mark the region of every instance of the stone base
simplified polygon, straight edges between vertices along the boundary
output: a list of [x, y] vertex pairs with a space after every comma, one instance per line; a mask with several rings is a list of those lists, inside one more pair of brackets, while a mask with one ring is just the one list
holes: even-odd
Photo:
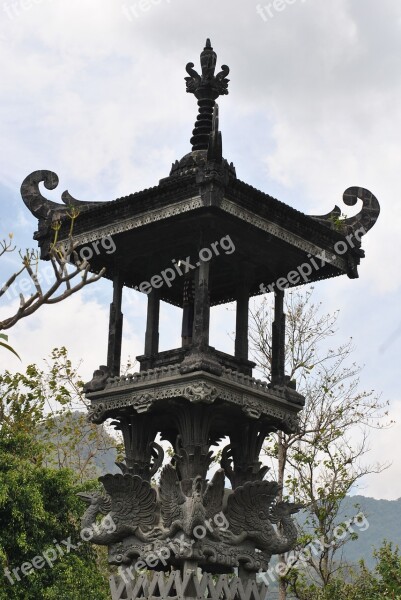
[[181, 600], [202, 598], [202, 600], [267, 600], [267, 586], [250, 579], [243, 581], [239, 578], [226, 575], [213, 576], [206, 573], [199, 577], [194, 571], [188, 571], [183, 577], [180, 571], [174, 571], [169, 574], [152, 572], [135, 576], [131, 581], [129, 574], [122, 576], [111, 576], [110, 583], [112, 600], [153, 600]]

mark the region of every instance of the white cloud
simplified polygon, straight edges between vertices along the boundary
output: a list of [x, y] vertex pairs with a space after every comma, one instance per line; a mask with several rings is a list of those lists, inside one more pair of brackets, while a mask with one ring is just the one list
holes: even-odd
[[[43, 307], [39, 309], [34, 317], [23, 319], [8, 332], [10, 343], [21, 356], [22, 364], [12, 355], [2, 351], [2, 367], [14, 371], [33, 363], [43, 365], [43, 359], [47, 358], [53, 348], [63, 346], [67, 347], [70, 357], [74, 364], [78, 364], [82, 360], [81, 372], [84, 380], [91, 380], [93, 371], [100, 365], [107, 363], [107, 354], [108, 310], [107, 304], [101, 304], [94, 299], [85, 299], [84, 294], [79, 293], [58, 304]], [[133, 330], [132, 326], [128, 321], [124, 334], [124, 348], [128, 351], [124, 355], [124, 361], [130, 355], [134, 357], [142, 352], [142, 342]], [[2, 307], [2, 313], [6, 311], [6, 307]]]

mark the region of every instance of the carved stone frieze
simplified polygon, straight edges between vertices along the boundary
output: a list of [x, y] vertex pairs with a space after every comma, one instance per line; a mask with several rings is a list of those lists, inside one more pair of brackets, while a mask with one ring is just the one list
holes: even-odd
[[[195, 562], [206, 568], [219, 572], [239, 566], [250, 573], [267, 568], [271, 555], [288, 551], [296, 541], [297, 530], [291, 516], [302, 506], [284, 502], [275, 502], [280, 487], [273, 481], [248, 482], [232, 491], [224, 488], [225, 474], [223, 469], [218, 470], [209, 484], [201, 474], [193, 478], [189, 488], [185, 486], [178, 470], [169, 464], [163, 468], [157, 490], [141, 477], [129, 473], [122, 475], [107, 475], [100, 478], [107, 494], [96, 492], [78, 494], [89, 506], [83, 518], [82, 525], [84, 529], [93, 528], [96, 532], [92, 539], [92, 543], [109, 546], [109, 562], [118, 565], [134, 565], [139, 561], [152, 568], [181, 564], [183, 560]], [[99, 514], [104, 517], [93, 527]]]
[[202, 402], [203, 403], [212, 403], [216, 400], [219, 395], [219, 393], [216, 387], [212, 386], [205, 382], [201, 382], [199, 383], [195, 383], [186, 387], [184, 390], [184, 397], [194, 403]]
[[200, 196], [191, 198], [178, 202], [170, 204], [166, 207], [153, 210], [148, 210], [116, 223], [98, 228], [94, 231], [78, 235], [73, 235], [73, 242], [79, 245], [84, 245], [106, 237], [112, 237], [125, 232], [174, 216], [182, 214], [200, 208], [203, 204]]
[[212, 374], [203, 372], [180, 374], [180, 364], [169, 368], [155, 369], [129, 377], [109, 379], [105, 390], [90, 394], [91, 401], [90, 418], [93, 422], [99, 423], [110, 417], [121, 409], [129, 408], [142, 415], [153, 410], [162, 401], [183, 398], [193, 403], [208, 404], [220, 401], [240, 408], [247, 417], [257, 420], [266, 417], [270, 417], [282, 423], [287, 431], [296, 431], [297, 423], [297, 415], [304, 401], [303, 397], [293, 389], [285, 386], [272, 387], [266, 382], [254, 379], [239, 372], [224, 369], [222, 375], [218, 377]]

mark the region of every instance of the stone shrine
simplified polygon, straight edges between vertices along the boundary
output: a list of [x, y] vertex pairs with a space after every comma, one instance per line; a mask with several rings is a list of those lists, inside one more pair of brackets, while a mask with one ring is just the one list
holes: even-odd
[[[36, 170], [21, 184], [23, 201], [40, 222], [35, 238], [46, 261], [55, 235], [51, 224], [59, 222], [58, 244], [66, 243], [70, 235], [69, 209], [80, 211], [71, 235], [78, 255], [85, 258], [84, 248], [92, 248], [90, 268], [114, 283], [110, 315], [107, 364], [100, 366], [86, 387], [91, 421], [100, 424], [109, 419], [122, 434], [125, 446], [125, 462], [117, 464], [122, 473], [100, 477], [104, 492], [80, 495], [88, 505], [82, 524], [87, 529], [98, 523], [91, 541], [108, 547], [109, 564], [119, 567], [119, 575], [111, 578], [112, 599], [162, 598], [265, 599], [267, 586], [256, 582], [256, 573], [267, 570], [272, 555], [290, 551], [298, 535], [292, 516], [301, 506], [277, 501], [280, 486], [269, 478], [260, 458], [263, 442], [274, 431], [294, 432], [304, 400], [285, 373], [284, 289], [342, 275], [356, 279], [363, 254], [361, 239], [376, 222], [380, 210], [376, 197], [364, 188], [350, 187], [342, 197], [348, 207], [362, 201], [361, 213], [342, 220], [340, 207], [323, 216], [308, 216], [238, 179], [234, 165], [223, 158], [217, 99], [227, 94], [229, 68], [224, 64], [216, 75], [216, 55], [208, 39], [200, 57], [201, 73], [196, 72], [193, 62], [187, 65], [186, 89], [197, 98], [198, 114], [191, 140], [192, 150], [173, 164], [170, 173], [155, 186], [109, 202], [82, 202], [63, 192], [63, 205], [47, 200], [39, 189], [41, 182], [50, 191], [59, 185], [56, 173]], [[255, 365], [248, 357], [248, 299], [269, 291], [275, 296], [271, 374], [269, 381], [256, 380], [251, 374]], [[122, 300], [124, 287], [147, 294], [148, 309], [143, 355], [138, 357], [140, 372], [122, 377], [120, 370], [123, 325]], [[210, 307], [229, 302], [236, 302], [235, 355], [218, 351], [209, 344]], [[182, 309], [182, 346], [159, 352], [159, 313], [161, 300]], [[209, 480], [214, 448], [225, 438], [229, 439], [221, 453], [220, 465]], [[171, 444], [174, 453], [168, 461], [157, 435]], [[116, 251], [108, 252], [101, 240], [112, 238]]]

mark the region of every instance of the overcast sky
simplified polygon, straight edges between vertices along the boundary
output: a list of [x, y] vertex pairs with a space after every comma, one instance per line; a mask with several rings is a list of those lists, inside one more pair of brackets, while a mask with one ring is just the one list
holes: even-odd
[[[172, 162], [190, 151], [189, 140], [196, 115], [196, 99], [185, 92], [185, 64], [191, 60], [198, 68], [200, 52], [209, 36], [218, 55], [218, 63], [231, 66], [229, 95], [220, 99], [220, 119], [225, 157], [235, 164], [239, 178], [308, 214], [326, 214], [338, 203], [349, 216], [357, 211], [341, 204], [343, 190], [353, 185], [369, 188], [379, 199], [382, 210], [378, 223], [363, 241], [366, 257], [360, 267], [360, 280], [334, 279], [316, 286], [327, 311], [340, 310], [338, 343], [353, 336], [356, 362], [366, 365], [360, 382], [365, 389], [373, 388], [392, 403], [390, 416], [399, 422], [389, 431], [372, 435], [369, 461], [393, 460], [393, 466], [382, 475], [367, 478], [359, 492], [379, 498], [395, 499], [401, 496], [401, 402], [399, 388], [401, 333], [400, 289], [401, 211], [399, 181], [401, 170], [401, 2], [395, 0], [264, 0], [260, 3], [235, 0], [10, 0], [0, 3], [0, 142], [1, 237], [12, 230], [19, 247], [31, 246], [36, 223], [21, 201], [18, 188], [28, 173], [41, 168], [57, 172], [61, 186], [47, 196], [57, 201], [64, 188], [81, 200], [109, 200], [155, 185], [168, 174]], [[105, 284], [89, 288], [63, 304], [40, 311], [35, 318], [20, 322], [9, 334], [25, 363], [42, 360], [56, 346], [67, 345], [74, 360], [83, 359], [82, 371], [86, 377], [105, 360], [109, 286]], [[145, 300], [140, 294], [128, 293], [125, 299], [124, 356], [141, 354], [144, 329]], [[213, 314], [212, 344], [230, 351], [233, 313], [223, 308]], [[179, 346], [180, 330], [174, 309], [162, 309], [162, 349]], [[17, 360], [1, 353], [1, 365], [13, 369], [21, 368]], [[0, 274], [3, 278], [13, 268], [11, 256], [2, 259]]]

